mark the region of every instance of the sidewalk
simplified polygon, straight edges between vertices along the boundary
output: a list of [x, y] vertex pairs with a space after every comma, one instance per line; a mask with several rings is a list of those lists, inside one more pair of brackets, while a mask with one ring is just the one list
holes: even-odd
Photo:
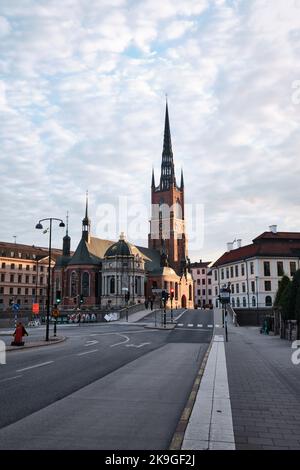
[[[300, 365], [294, 365], [291, 360], [292, 351], [291, 343], [274, 336], [261, 335], [258, 327], [235, 327], [228, 317], [228, 342], [224, 342], [224, 329], [215, 327], [213, 340], [205, 369], [183, 439], [182, 449], [220, 449], [225, 450], [242, 449], [251, 450], [300, 449]], [[215, 311], [216, 316], [220, 315], [220, 311]]]

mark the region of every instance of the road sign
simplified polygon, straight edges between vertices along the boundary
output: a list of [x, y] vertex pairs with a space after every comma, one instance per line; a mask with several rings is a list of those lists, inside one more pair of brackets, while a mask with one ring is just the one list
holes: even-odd
[[39, 314], [39, 303], [33, 303], [32, 306], [32, 312], [35, 314]]
[[20, 309], [20, 305], [16, 303], [15, 304], [14, 303], [12, 307], [14, 311], [18, 311]]
[[57, 309], [53, 309], [52, 314], [53, 317], [58, 317], [59, 315], [59, 310]]

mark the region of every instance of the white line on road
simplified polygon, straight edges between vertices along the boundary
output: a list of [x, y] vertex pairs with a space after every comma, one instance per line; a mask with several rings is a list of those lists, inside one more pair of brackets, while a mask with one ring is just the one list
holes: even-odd
[[125, 338], [125, 341], [120, 342], [112, 345], [109, 346], [112, 347], [123, 344], [128, 343], [126, 342], [130, 341], [130, 338], [128, 336], [117, 333], [116, 333], [117, 335], [122, 337]]
[[213, 328], [213, 325], [207, 325], [208, 328]]
[[189, 327], [193, 327], [195, 325], [191, 324], [186, 325]]
[[35, 368], [41, 367], [49, 364], [54, 363], [54, 361], [49, 361], [42, 363], [31, 366], [17, 370], [16, 371], [16, 372], [20, 372]]
[[143, 343], [139, 345], [130, 344], [126, 344], [126, 347], [132, 347], [139, 348], [144, 346], [147, 345], [152, 344], [148, 342], [145, 343]]
[[95, 350], [90, 350], [83, 352], [77, 354], [77, 356], [81, 356], [92, 353], [98, 351], [98, 349], [93, 349]]
[[185, 325], [181, 323], [179, 324], [177, 324], [177, 326], [182, 327]]
[[10, 378], [1, 379], [0, 382], [3, 382], [12, 380], [22, 377], [22, 375], [16, 375], [18, 376], [8, 377]]
[[98, 341], [96, 340], [90, 340], [86, 342], [85, 346], [90, 346], [98, 343]]
[[204, 327], [203, 326], [203, 324], [198, 324], [197, 326], [200, 328]]

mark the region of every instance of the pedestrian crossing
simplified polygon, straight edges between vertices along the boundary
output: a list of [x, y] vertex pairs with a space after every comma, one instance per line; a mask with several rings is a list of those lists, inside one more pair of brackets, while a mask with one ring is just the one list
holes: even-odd
[[[182, 328], [212, 328], [215, 326], [212, 324], [207, 325], [199, 324], [193, 324], [189, 323], [187, 324], [181, 323], [179, 323], [178, 322], [177, 327]], [[219, 325], [214, 325], [217, 327], [219, 327]]]

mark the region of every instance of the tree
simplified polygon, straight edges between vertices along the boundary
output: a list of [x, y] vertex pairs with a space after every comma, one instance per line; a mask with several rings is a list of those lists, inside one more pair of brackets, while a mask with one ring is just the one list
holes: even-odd
[[281, 280], [277, 291], [274, 303], [274, 307], [281, 307], [282, 298], [285, 290], [286, 290], [287, 286], [290, 285], [291, 282], [288, 276], [286, 275], [284, 275]]

